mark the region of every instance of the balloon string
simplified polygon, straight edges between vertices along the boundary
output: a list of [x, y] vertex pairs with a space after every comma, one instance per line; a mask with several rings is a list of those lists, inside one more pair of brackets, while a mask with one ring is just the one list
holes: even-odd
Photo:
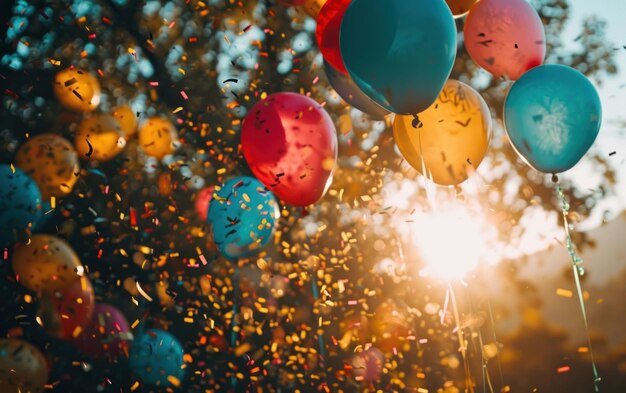
[[563, 224], [566, 237], [566, 246], [571, 259], [579, 303], [581, 309], [589, 350], [594, 378], [594, 387], [596, 392], [600, 392], [599, 385], [601, 379], [598, 372], [594, 357], [591, 340], [589, 332], [587, 316], [583, 293], [580, 280], [580, 276], [583, 276], [585, 272], [583, 265], [583, 259], [578, 256], [574, 247], [570, 232], [570, 225], [567, 218], [569, 212], [570, 206], [566, 199], [560, 184], [557, 183], [556, 190], [561, 205], [563, 218]]
[[[474, 351], [480, 351], [481, 364], [482, 374], [482, 379], [483, 393], [487, 393], [487, 386], [490, 393], [494, 393], [493, 386], [489, 372], [488, 368], [488, 364], [489, 360], [485, 359], [484, 352], [484, 342], [482, 334], [482, 330], [480, 326], [476, 327], [479, 346], [477, 350], [475, 341], [473, 339], [472, 342]], [[468, 287], [466, 290], [468, 300], [469, 300], [470, 311], [473, 315], [475, 311], [473, 299], [470, 291]], [[471, 337], [473, 337], [474, 328], [472, 328], [472, 333]]]
[[[240, 295], [239, 276], [239, 268], [236, 264], [234, 268], [233, 283], [233, 298], [232, 315], [230, 327], [231, 333], [230, 340], [231, 348], [235, 349], [237, 338], [237, 334], [235, 330], [236, 326], [236, 317], [238, 313], [238, 299]], [[233, 370], [233, 374], [231, 376], [231, 384], [234, 390], [236, 388], [237, 382], [236, 374]]]
[[473, 384], [471, 378], [469, 365], [466, 354], [466, 349], [465, 340], [463, 337], [463, 330], [461, 329], [459, 312], [458, 307], [457, 301], [452, 284], [448, 283], [448, 289], [449, 297], [451, 301], [453, 312], [456, 324], [456, 328], [460, 347], [459, 348], [464, 362], [466, 391], [469, 391], [470, 393], [474, 393]]
[[[491, 304], [489, 299], [487, 299], [488, 309], [491, 323], [494, 343], [497, 347], [498, 345], [499, 347], [495, 328], [495, 321], [493, 315]], [[497, 360], [497, 366], [500, 378], [500, 381], [501, 387], [504, 387], [504, 381], [500, 360], [500, 354], [499, 356], [500, 351], [498, 347], [498, 351], [496, 356]]]
[[[317, 280], [315, 276], [316, 275], [313, 275], [311, 280], [311, 284], [315, 303], [319, 298], [319, 290], [317, 284]], [[325, 357], [325, 348], [323, 334], [318, 334], [318, 342], [320, 354], [323, 357], [321, 358]]]

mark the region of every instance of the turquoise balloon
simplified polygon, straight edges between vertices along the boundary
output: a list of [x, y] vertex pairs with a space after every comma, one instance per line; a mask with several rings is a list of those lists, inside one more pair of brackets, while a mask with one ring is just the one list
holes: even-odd
[[12, 169], [10, 165], [0, 164], [0, 247], [7, 247], [13, 245], [15, 242], [22, 241], [28, 238], [27, 229], [36, 223], [41, 216], [42, 201], [40, 191], [34, 180], [19, 168]]
[[137, 336], [130, 347], [129, 356], [130, 367], [134, 375], [146, 385], [159, 386], [171, 386], [176, 384], [176, 380], [181, 382], [184, 376], [183, 361], [184, 350], [182, 346], [176, 338], [167, 332], [156, 329], [152, 329]]
[[389, 112], [371, 99], [364, 93], [360, 89], [349, 76], [342, 73], [331, 66], [328, 62], [324, 61], [324, 67], [329, 83], [341, 98], [347, 103], [353, 107], [369, 115], [374, 119], [383, 119]]
[[457, 51], [456, 28], [451, 11], [444, 0], [354, 0], [348, 8], [343, 18], [340, 31], [340, 46], [342, 58], [351, 77], [363, 92], [378, 104], [390, 111], [399, 114], [416, 114], [426, 109], [436, 100], [451, 72]]
[[572, 68], [561, 65], [543, 65], [530, 70], [514, 83], [507, 96], [504, 107], [504, 118], [507, 134], [512, 145], [520, 156], [532, 167], [544, 173], [558, 173], [568, 170], [578, 162], [593, 144], [600, 130], [602, 113], [600, 98], [594, 86], [583, 74]]
[[273, 194], [257, 179], [250, 177], [243, 176], [228, 180], [220, 187], [215, 188], [208, 212], [208, 223], [212, 226], [213, 239], [221, 253], [229, 259], [235, 259], [250, 256], [259, 252], [270, 240], [273, 234], [279, 214], [278, 204]]

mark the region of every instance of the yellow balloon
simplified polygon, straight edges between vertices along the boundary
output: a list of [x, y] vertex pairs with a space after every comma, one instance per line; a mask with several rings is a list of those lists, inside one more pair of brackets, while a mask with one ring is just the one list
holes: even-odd
[[479, 1], [477, 0], [445, 0], [455, 18], [459, 18], [467, 14], [473, 5]]
[[139, 131], [139, 144], [147, 155], [160, 159], [167, 155], [175, 152], [179, 144], [177, 131], [174, 125], [167, 119], [159, 117], [153, 117], [146, 120]]
[[85, 71], [73, 68], [69, 68], [56, 74], [53, 87], [55, 95], [62, 105], [74, 111], [85, 112], [93, 111], [100, 104], [100, 98], [101, 90], [99, 82], [95, 76]]
[[19, 282], [27, 288], [38, 293], [62, 290], [81, 278], [82, 266], [78, 256], [67, 242], [55, 236], [43, 234], [37, 234], [32, 237], [30, 243], [15, 246], [12, 263], [15, 274], [19, 276]]
[[128, 139], [136, 133], [138, 124], [137, 117], [135, 113], [130, 106], [126, 105], [123, 105], [113, 108], [112, 114], [120, 125], [127, 139]]
[[308, 15], [315, 19], [316, 19], [322, 7], [328, 0], [308, 0], [301, 6]]
[[478, 167], [488, 148], [491, 130], [491, 117], [488, 106], [479, 94], [467, 84], [453, 80], [448, 80], [436, 101], [428, 108], [418, 115], [419, 122], [412, 116], [404, 116], [396, 115], [393, 126], [395, 141], [404, 158], [416, 169], [439, 185], [456, 185], [467, 179], [469, 171]]
[[30, 138], [19, 148], [16, 157], [16, 165], [30, 175], [35, 181], [39, 187], [44, 201], [52, 196], [61, 197], [69, 194], [77, 181], [80, 168], [77, 152], [69, 141], [57, 134], [41, 134]]
[[29, 343], [20, 339], [11, 338], [5, 339], [0, 339], [0, 392], [7, 393], [39, 393], [44, 392], [44, 386], [47, 382], [48, 378], [48, 370], [46, 360], [39, 350]]
[[115, 157], [122, 151], [126, 144], [124, 133], [119, 123], [112, 115], [106, 114], [96, 114], [84, 119], [79, 125], [75, 137], [75, 146], [81, 158], [84, 158], [101, 161], [107, 161]]

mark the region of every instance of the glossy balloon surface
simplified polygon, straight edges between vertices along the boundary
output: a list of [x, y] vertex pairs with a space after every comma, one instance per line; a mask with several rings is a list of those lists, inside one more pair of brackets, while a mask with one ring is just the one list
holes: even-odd
[[41, 210], [42, 204], [41, 194], [37, 185], [34, 180], [19, 168], [15, 168], [5, 164], [0, 164], [0, 247], [7, 247], [12, 245], [18, 241], [25, 241], [28, 237], [30, 228], [38, 221], [42, 214]]
[[107, 161], [115, 157], [122, 151], [126, 144], [125, 135], [119, 123], [112, 115], [106, 114], [95, 114], [85, 119], [79, 124], [75, 139], [75, 146], [79, 156], [83, 159], [102, 161]]
[[346, 75], [347, 72], [342, 59], [339, 40], [340, 32], [341, 22], [346, 11], [352, 0], [328, 0], [323, 6], [317, 17], [316, 36], [316, 40], [319, 48], [325, 60], [337, 70]]
[[81, 277], [80, 279], [71, 284], [66, 288], [60, 290], [48, 291], [42, 295], [40, 302], [39, 313], [43, 322], [43, 326], [48, 334], [54, 337], [68, 340], [79, 336], [90, 321], [94, 311], [95, 301], [93, 287], [87, 277]]
[[62, 105], [69, 109], [80, 112], [88, 112], [92, 111], [99, 105], [100, 101], [101, 88], [98, 79], [93, 75], [88, 72], [74, 68], [69, 68], [56, 74], [54, 81], [53, 88], [55, 95]]
[[146, 155], [161, 159], [169, 154], [173, 154], [179, 146], [179, 141], [176, 127], [167, 119], [159, 117], [152, 117], [144, 122], [139, 131], [139, 143]]
[[98, 359], [106, 359], [113, 360], [122, 355], [127, 353], [128, 349], [128, 343], [130, 336], [130, 327], [124, 315], [115, 307], [111, 305], [101, 303], [96, 305], [91, 319], [89, 323], [81, 334], [72, 341], [78, 349], [86, 355]]
[[0, 392], [5, 393], [43, 393], [48, 379], [48, 370], [46, 360], [39, 350], [29, 343], [20, 339], [10, 338], [0, 338]]
[[133, 342], [130, 349], [130, 366], [132, 371], [139, 380], [145, 384], [155, 386], [175, 386], [183, 379], [185, 371], [182, 367], [184, 364], [183, 359], [184, 351], [182, 346], [178, 339], [167, 332], [157, 329], [151, 329], [146, 332], [138, 336]]

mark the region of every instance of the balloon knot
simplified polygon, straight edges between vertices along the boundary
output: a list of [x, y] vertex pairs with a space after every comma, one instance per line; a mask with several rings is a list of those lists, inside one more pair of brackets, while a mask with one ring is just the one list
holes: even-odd
[[423, 124], [420, 120], [417, 114], [415, 114], [413, 115], [414, 119], [412, 120], [412, 124], [413, 128], [420, 128], [424, 125]]

